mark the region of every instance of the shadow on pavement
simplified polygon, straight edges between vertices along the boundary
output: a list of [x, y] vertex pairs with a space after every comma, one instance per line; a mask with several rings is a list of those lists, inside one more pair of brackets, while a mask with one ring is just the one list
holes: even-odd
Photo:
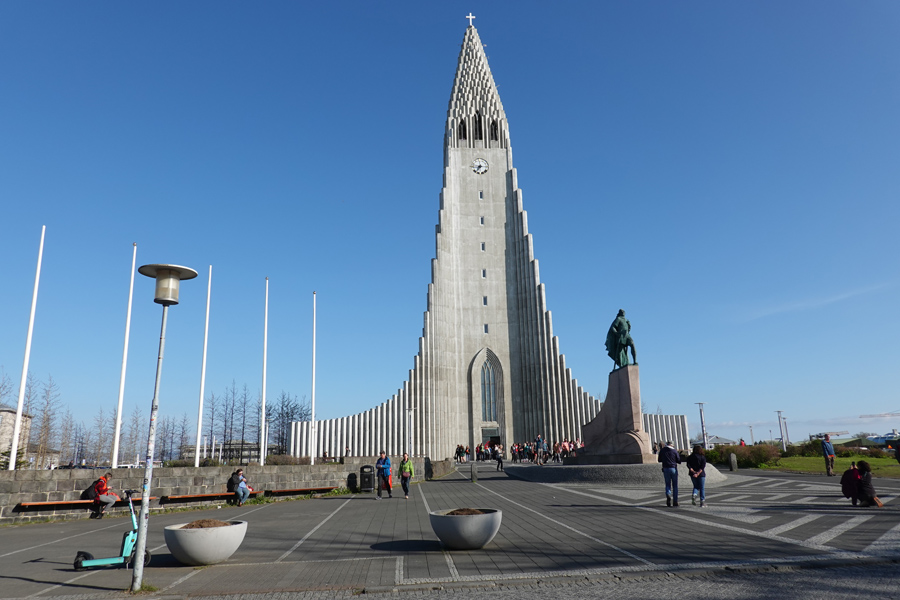
[[436, 540], [394, 540], [390, 541], [377, 543], [369, 546], [374, 550], [396, 553], [409, 553], [440, 552], [442, 547], [440, 542]]

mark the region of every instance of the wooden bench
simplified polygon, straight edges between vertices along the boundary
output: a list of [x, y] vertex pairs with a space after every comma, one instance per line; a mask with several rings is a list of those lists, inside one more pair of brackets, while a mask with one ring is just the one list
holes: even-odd
[[267, 490], [263, 493], [266, 497], [290, 495], [307, 495], [319, 493], [326, 493], [339, 488], [336, 487], [322, 487], [318, 488], [283, 489], [279, 490]]
[[[95, 504], [93, 500], [70, 500], [68, 501], [57, 501], [29, 502], [19, 503], [14, 507], [13, 512], [21, 512], [47, 510], [54, 510], [70, 508], [74, 509], [83, 507], [88, 508]], [[119, 507], [126, 506], [128, 501], [127, 498], [116, 501], [113, 507]], [[132, 502], [138, 504], [142, 502], [142, 498], [138, 497], [132, 497]], [[151, 501], [157, 498], [150, 496]]]
[[[222, 492], [220, 493], [192, 494], [186, 495], [176, 495], [162, 496], [160, 499], [160, 504], [167, 504], [181, 502], [201, 501], [204, 500], [223, 499], [227, 500], [236, 498], [235, 492]], [[249, 497], [255, 497], [264, 492], [260, 490], [249, 492]]]

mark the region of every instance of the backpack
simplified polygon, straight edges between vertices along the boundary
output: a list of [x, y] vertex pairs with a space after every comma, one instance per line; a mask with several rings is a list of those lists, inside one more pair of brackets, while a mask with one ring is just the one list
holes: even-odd
[[236, 491], [240, 484], [240, 477], [235, 471], [228, 480], [226, 486], [227, 491], [232, 493]]
[[91, 485], [82, 492], [80, 498], [83, 500], [95, 500], [98, 495], [96, 491], [96, 485], [100, 482], [99, 478], [98, 480], [94, 481]]

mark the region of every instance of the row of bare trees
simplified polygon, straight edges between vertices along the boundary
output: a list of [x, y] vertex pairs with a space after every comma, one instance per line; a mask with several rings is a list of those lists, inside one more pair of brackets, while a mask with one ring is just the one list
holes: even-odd
[[[116, 411], [100, 406], [88, 425], [76, 418], [64, 404], [59, 386], [51, 375], [40, 381], [30, 373], [27, 377], [22, 412], [31, 417], [30, 426], [23, 427], [20, 438], [19, 464], [41, 469], [70, 463], [103, 466], [112, 464]], [[245, 457], [244, 446], [259, 451], [261, 403], [259, 394], [252, 394], [245, 383], [240, 389], [233, 380], [221, 395], [210, 393], [205, 401], [206, 413], [203, 431], [210, 445], [214, 438], [239, 449], [238, 457]], [[300, 399], [282, 390], [281, 395], [268, 404], [269, 446], [275, 454], [286, 454], [289, 449], [291, 421], [310, 419], [310, 406], [305, 397]], [[167, 415], [161, 416], [157, 425], [155, 459], [165, 461], [182, 458], [182, 449], [194, 445], [195, 422], [186, 412], [177, 418]], [[138, 464], [144, 458], [149, 423], [142, 410], [135, 406], [130, 415], [122, 421], [118, 464]], [[17, 402], [10, 377], [0, 367], [0, 404], [14, 407]]]
[[[206, 437], [206, 443], [211, 445], [214, 439], [220, 443], [224, 441], [238, 457], [244, 457], [247, 445], [259, 448], [262, 444], [260, 438], [262, 409], [260, 395], [251, 393], [246, 383], [239, 389], [234, 379], [221, 395], [210, 393], [205, 400], [205, 422], [203, 430]], [[267, 417], [269, 432], [269, 444], [274, 454], [286, 454], [289, 450], [291, 421], [309, 420], [311, 416], [311, 407], [305, 396], [301, 400], [283, 390], [278, 397], [267, 404]]]

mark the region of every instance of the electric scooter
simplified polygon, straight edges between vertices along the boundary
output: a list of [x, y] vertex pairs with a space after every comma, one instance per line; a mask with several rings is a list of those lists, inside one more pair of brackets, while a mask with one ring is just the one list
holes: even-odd
[[[79, 551], [76, 555], [74, 566], [75, 571], [81, 571], [96, 567], [120, 565], [126, 567], [134, 563], [134, 556], [138, 530], [138, 524], [131, 496], [140, 492], [136, 490], [125, 490], [124, 492], [128, 500], [132, 523], [132, 530], [124, 533], [119, 556], [95, 559], [89, 552]], [[150, 551], [145, 551], [144, 560], [144, 566], [150, 565], [151, 555]]]

